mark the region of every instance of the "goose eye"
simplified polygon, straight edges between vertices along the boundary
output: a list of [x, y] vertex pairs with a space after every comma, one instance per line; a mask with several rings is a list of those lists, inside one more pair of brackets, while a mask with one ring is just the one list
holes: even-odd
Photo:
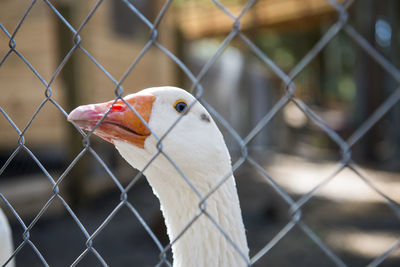
[[174, 106], [175, 110], [179, 113], [182, 113], [186, 111], [188, 107], [186, 102], [182, 100], [180, 100], [176, 102]]

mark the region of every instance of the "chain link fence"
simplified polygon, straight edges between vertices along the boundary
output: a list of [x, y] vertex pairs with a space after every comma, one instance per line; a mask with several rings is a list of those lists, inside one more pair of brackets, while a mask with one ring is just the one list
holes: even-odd
[[[218, 49], [196, 75], [183, 63], [181, 59], [159, 42], [159, 27], [165, 15], [171, 8], [172, 1], [165, 1], [155, 20], [151, 21], [146, 17], [129, 0], [122, 0], [128, 10], [146, 25], [150, 33], [147, 42], [120, 79], [116, 79], [83, 45], [80, 34], [104, 1], [97, 1], [80, 25], [73, 27], [51, 1], [39, 1], [33, 0], [23, 14], [14, 30], [8, 29], [2, 24], [0, 24], [2, 38], [6, 37], [9, 42], [8, 52], [1, 58], [0, 67], [13, 55], [17, 56], [30, 70], [43, 85], [45, 96], [25, 127], [19, 128], [13, 120], [1, 106], [1, 113], [18, 135], [18, 145], [0, 169], [0, 175], [6, 170], [19, 152], [25, 151], [34, 161], [52, 185], [52, 195], [30, 223], [22, 219], [9, 200], [0, 192], [2, 206], [12, 213], [23, 231], [21, 242], [17, 244], [10, 260], [18, 255], [21, 250], [28, 248], [34, 252], [44, 266], [49, 266], [44, 252], [40, 250], [31, 237], [31, 233], [50, 205], [55, 201], [60, 201], [84, 236], [84, 248], [71, 266], [79, 265], [84, 258], [90, 255], [95, 256], [101, 265], [108, 266], [107, 262], [96, 248], [96, 239], [104, 230], [122, 208], [128, 208], [139, 221], [159, 250], [159, 260], [156, 266], [173, 266], [168, 254], [175, 240], [164, 246], [153, 232], [146, 221], [127, 197], [131, 188], [135, 186], [138, 180], [143, 179], [141, 171], [124, 187], [118, 178], [102, 159], [102, 155], [97, 153], [92, 147], [89, 140], [91, 133], [87, 135], [81, 131], [83, 138], [83, 146], [81, 151], [58, 178], [51, 174], [27, 145], [25, 135], [38, 115], [46, 105], [53, 105], [67, 119], [68, 111], [53, 98], [52, 84], [74, 53], [81, 52], [114, 84], [116, 101], [124, 96], [124, 82], [141, 60], [151, 48], [156, 48], [173, 61], [184, 73], [191, 82], [189, 90], [209, 111], [234, 139], [241, 148], [241, 155], [233, 164], [232, 169], [234, 173], [246, 163], [254, 167], [265, 180], [289, 206], [290, 220], [283, 228], [258, 251], [251, 251], [250, 262], [243, 256], [248, 266], [255, 264], [282, 240], [296, 226], [303, 231], [316, 246], [337, 266], [347, 266], [346, 262], [336, 253], [302, 219], [302, 209], [314, 196], [317, 191], [344, 170], [349, 170], [359, 177], [367, 186], [382, 197], [398, 219], [400, 219], [400, 207], [398, 203], [374, 185], [374, 181], [363, 175], [361, 169], [353, 160], [351, 152], [355, 144], [386, 114], [400, 101], [400, 70], [382, 55], [352, 26], [348, 22], [349, 16], [348, 9], [355, 1], [349, 0], [340, 3], [333, 0], [326, 0], [337, 12], [337, 20], [323, 35], [307, 54], [301, 59], [289, 73], [282, 70], [268, 55], [263, 52], [241, 28], [241, 20], [246, 13], [253, 8], [257, 8], [255, 0], [251, 0], [246, 3], [239, 15], [235, 15], [219, 1], [212, 1], [217, 8], [232, 20], [232, 29], [220, 45]], [[396, 81], [397, 86], [392, 93], [353, 133], [346, 141], [314, 112], [312, 108], [295, 96], [296, 85], [293, 81], [321, 52], [339, 32], [345, 33], [351, 39], [389, 75]], [[292, 103], [311, 120], [335, 143], [340, 147], [340, 159], [335, 170], [300, 198], [296, 200], [282, 187], [248, 151], [248, 145], [255, 137], [288, 103]], [[242, 138], [216, 110], [203, 99], [203, 92], [208, 89], [202, 87], [202, 80], [234, 38], [238, 38], [282, 81], [284, 94], [247, 135]], [[66, 177], [86, 153], [91, 154], [101, 165], [120, 191], [121, 201], [101, 224], [94, 230], [89, 231], [59, 191]], [[18, 34], [21, 27], [29, 16], [31, 11], [40, 2], [45, 3], [73, 35], [73, 46], [62, 60], [50, 79], [46, 80], [41, 74], [18, 49], [18, 43], [15, 38]], [[186, 226], [185, 231], [201, 216], [207, 216], [232, 244], [232, 248], [243, 254], [212, 216], [204, 209], [199, 208], [199, 214]], [[382, 263], [395, 251], [400, 247], [400, 239], [372, 261], [368, 266], [376, 266]], [[200, 196], [199, 207], [228, 179], [230, 174], [226, 174], [206, 195]], [[153, 158], [163, 155], [168, 158], [178, 171], [179, 168], [159, 146], [159, 152]], [[190, 180], [182, 173], [182, 177], [191, 186]], [[159, 141], [161, 145], [165, 136], [160, 136]], [[178, 121], [171, 125], [171, 129], [180, 122]]]

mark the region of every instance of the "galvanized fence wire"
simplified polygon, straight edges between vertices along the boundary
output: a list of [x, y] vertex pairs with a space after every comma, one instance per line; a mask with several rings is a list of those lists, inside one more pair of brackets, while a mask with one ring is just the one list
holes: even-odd
[[[80, 33], [90, 20], [103, 1], [97, 1], [77, 29], [69, 23], [50, 1], [43, 0], [58, 18], [73, 34], [74, 44], [57, 68], [48, 82], [38, 72], [17, 48], [15, 37], [33, 8], [40, 1], [32, 0], [14, 30], [10, 31], [0, 24], [1, 33], [9, 39], [9, 50], [0, 60], [1, 67], [11, 54], [15, 54], [40, 81], [44, 87], [45, 97], [24, 128], [19, 129], [10, 116], [0, 106], [0, 111], [18, 135], [18, 145], [0, 169], [0, 176], [20, 151], [26, 151], [52, 185], [52, 195], [28, 226], [2, 193], [0, 199], [18, 221], [23, 230], [22, 241], [16, 248], [9, 261], [24, 247], [29, 245], [45, 267], [49, 265], [37, 247], [30, 238], [30, 232], [47, 209], [54, 201], [59, 200], [75, 222], [86, 239], [86, 247], [70, 266], [75, 266], [91, 252], [104, 267], [109, 265], [96, 249], [95, 239], [110, 222], [122, 207], [127, 207], [138, 220], [154, 242], [160, 252], [158, 266], [173, 266], [167, 256], [173, 243], [180, 239], [200, 216], [206, 216], [226, 238], [248, 266], [256, 262], [267, 253], [297, 225], [327, 256], [336, 266], [346, 266], [345, 262], [303, 222], [301, 208], [312, 199], [315, 193], [332, 180], [345, 169], [351, 170], [362, 181], [381, 196], [400, 220], [400, 207], [398, 203], [376, 187], [372, 180], [363, 175], [360, 167], [352, 160], [351, 149], [381, 118], [400, 101], [400, 71], [383, 56], [360, 34], [348, 23], [348, 9], [354, 1], [348, 0], [341, 3], [331, 0], [325, 0], [336, 10], [338, 17], [336, 21], [290, 72], [286, 73], [245, 34], [241, 29], [241, 19], [254, 5], [257, 1], [251, 0], [246, 3], [238, 16], [234, 15], [223, 4], [216, 0], [211, 1], [232, 20], [232, 30], [223, 41], [215, 53], [204, 65], [198, 75], [193, 74], [181, 60], [158, 41], [158, 28], [173, 1], [166, 1], [153, 23], [147, 18], [129, 0], [121, 0], [131, 12], [143, 22], [149, 30], [149, 39], [120, 80], [115, 79], [96, 59], [93, 55], [82, 46]], [[186, 75], [192, 84], [190, 90], [198, 101], [206, 107], [216, 120], [220, 123], [239, 145], [241, 149], [241, 157], [232, 165], [232, 171], [221, 178], [207, 194], [202, 195], [178, 166], [163, 149], [162, 141], [182, 118], [174, 122], [164, 136], [158, 136], [150, 129], [157, 140], [158, 151], [142, 170], [124, 187], [108, 166], [91, 146], [89, 138], [94, 130], [86, 134], [77, 127], [75, 128], [83, 135], [83, 149], [74, 159], [59, 177], [53, 177], [46, 169], [35, 155], [25, 144], [25, 135], [38, 114], [46, 104], [53, 104], [66, 118], [68, 114], [52, 97], [52, 85], [62, 69], [76, 50], [82, 51], [115, 86], [115, 102], [120, 99], [137, 115], [137, 111], [122, 98], [124, 93], [123, 83], [151, 47], [156, 47], [174, 62]], [[294, 80], [339, 32], [343, 32], [392, 77], [397, 83], [397, 89], [370, 115], [346, 141], [328, 125], [306, 104], [294, 95], [296, 88]], [[329, 137], [341, 149], [341, 159], [334, 171], [298, 200], [294, 200], [266, 171], [248, 152], [248, 145], [253, 139], [275, 116], [289, 102], [293, 103]], [[238, 38], [275, 74], [281, 79], [285, 94], [243, 139], [226, 120], [210, 105], [202, 97], [204, 90], [201, 84], [203, 78], [234, 38]], [[259, 251], [253, 251], [250, 261], [207, 210], [207, 199], [238, 169], [246, 162], [253, 166], [289, 206], [289, 222]], [[180, 234], [165, 247], [160, 242], [132, 203], [128, 202], [128, 193], [138, 180], [143, 177], [142, 173], [160, 155], [165, 156], [199, 198], [199, 211]], [[93, 233], [88, 232], [73, 210], [60, 194], [60, 185], [70, 171], [86, 153], [90, 153], [99, 162], [121, 193], [120, 202]], [[376, 266], [383, 262], [392, 252], [400, 247], [400, 238], [396, 243], [371, 262], [368, 266]], [[109, 112], [110, 108], [98, 123], [95, 128], [102, 122]], [[146, 120], [140, 119], [147, 126]]]

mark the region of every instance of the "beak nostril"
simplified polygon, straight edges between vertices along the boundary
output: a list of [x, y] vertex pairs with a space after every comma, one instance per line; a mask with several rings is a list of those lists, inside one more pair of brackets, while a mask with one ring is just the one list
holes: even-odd
[[111, 111], [121, 111], [125, 108], [121, 105], [115, 104], [117, 105], [112, 106]]

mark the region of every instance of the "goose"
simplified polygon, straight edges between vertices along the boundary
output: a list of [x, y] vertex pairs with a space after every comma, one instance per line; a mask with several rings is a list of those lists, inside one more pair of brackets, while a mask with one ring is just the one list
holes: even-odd
[[13, 253], [14, 249], [13, 246], [13, 242], [10, 225], [2, 209], [0, 207], [0, 265], [2, 266], [13, 267], [15, 266], [15, 262], [14, 258], [9, 261], [7, 265], [5, 265], [7, 261], [8, 261]]
[[[94, 134], [113, 144], [123, 158], [136, 169], [142, 170], [154, 193], [158, 198], [167, 229], [167, 233], [172, 244], [173, 267], [228, 266], [250, 266], [248, 255], [249, 251], [235, 182], [232, 172], [230, 156], [222, 135], [209, 113], [191, 94], [180, 88], [166, 86], [149, 88], [127, 96], [123, 99], [131, 105], [148, 125], [149, 129], [123, 101], [119, 100], [110, 108], [114, 101], [80, 106], [75, 109], [69, 114], [68, 119], [82, 129], [91, 131], [109, 109], [110, 111], [98, 127], [94, 129]], [[185, 228], [200, 211], [200, 199], [198, 193], [204, 197], [222, 178], [230, 177], [206, 199], [205, 210], [223, 230], [223, 233], [208, 216], [202, 214], [186, 230]], [[161, 144], [163, 153], [159, 154], [146, 169], [145, 167], [158, 151], [158, 137], [162, 137], [167, 133]], [[181, 115], [180, 121], [169, 131], [170, 127]], [[185, 175], [196, 190], [193, 189], [180, 173]], [[171, 161], [175, 163], [179, 170], [173, 165]]]

